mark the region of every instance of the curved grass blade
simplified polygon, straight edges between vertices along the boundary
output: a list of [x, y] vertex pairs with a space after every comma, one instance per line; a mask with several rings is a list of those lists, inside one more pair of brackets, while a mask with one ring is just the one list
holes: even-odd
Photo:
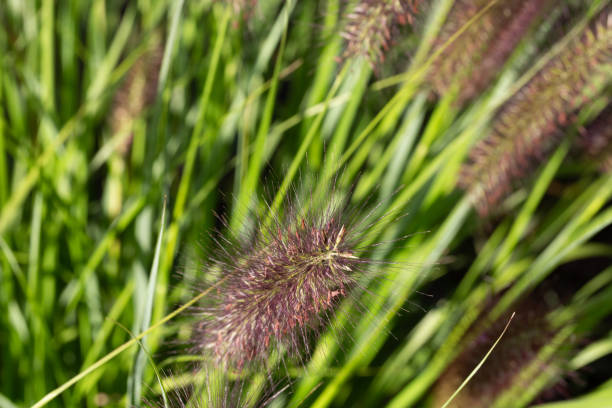
[[443, 405], [441, 408], [447, 408], [454, 399], [468, 383], [479, 370], [486, 361], [506, 332], [515, 314], [513, 313], [510, 318], [508, 322], [502, 332], [498, 338], [489, 350], [485, 355], [481, 361], [463, 382], [459, 387]]

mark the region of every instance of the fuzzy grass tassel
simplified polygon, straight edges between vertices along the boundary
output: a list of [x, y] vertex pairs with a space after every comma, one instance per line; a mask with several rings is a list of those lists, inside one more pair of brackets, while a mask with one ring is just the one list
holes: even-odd
[[[500, 67], [505, 63], [517, 45], [533, 24], [546, 10], [550, 0], [514, 0], [500, 2], [494, 5], [482, 16], [471, 24], [442, 54], [435, 62], [429, 74], [429, 80], [437, 94], [443, 95], [457, 83], [460, 89], [457, 102], [460, 105], [478, 95], [488, 86], [498, 72]], [[473, 17], [490, 2], [483, 0], [456, 0], [437, 39], [439, 45], [444, 44]]]
[[194, 340], [197, 349], [210, 352], [219, 363], [239, 369], [254, 363], [263, 363], [268, 359], [272, 350], [282, 350], [292, 357], [300, 357], [309, 352], [310, 339], [330, 324], [336, 307], [358, 283], [366, 272], [367, 266], [374, 262], [360, 256], [363, 249], [359, 247], [363, 234], [371, 230], [367, 216], [360, 215], [358, 210], [351, 210], [345, 200], [336, 198], [336, 193], [332, 191], [325, 204], [319, 205], [312, 199], [304, 201], [288, 198], [285, 212], [273, 218], [272, 222], [259, 219], [255, 221], [253, 236], [238, 236], [231, 238], [215, 237], [219, 247], [208, 270], [217, 271], [216, 293], [212, 305], [199, 309], [202, 318], [195, 328]]
[[563, 128], [572, 123], [576, 112], [597, 94], [611, 79], [609, 73], [612, 68], [612, 6], [607, 6], [593, 22], [559, 54], [547, 64], [514, 96], [505, 104], [495, 118], [492, 132], [472, 149], [469, 162], [463, 169], [460, 184], [464, 189], [470, 189], [477, 211], [485, 217], [521, 180], [529, 175], [548, 155], [561, 139]]
[[400, 27], [413, 24], [415, 17], [423, 6], [424, 0], [361, 0], [347, 17], [348, 22], [342, 35], [347, 41], [344, 57], [362, 56], [366, 58], [374, 68], [380, 62], [384, 62], [386, 53], [393, 43], [393, 38], [397, 36]]

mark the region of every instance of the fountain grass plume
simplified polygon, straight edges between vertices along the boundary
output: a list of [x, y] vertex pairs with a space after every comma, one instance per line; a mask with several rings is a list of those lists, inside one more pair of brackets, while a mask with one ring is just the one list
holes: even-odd
[[471, 150], [468, 163], [462, 169], [460, 184], [464, 189], [470, 190], [475, 207], [482, 216], [488, 215], [495, 206], [524, 179], [528, 177], [548, 156], [564, 136], [564, 129], [575, 122], [576, 113], [603, 90], [611, 78], [609, 73], [612, 68], [612, 6], [608, 5], [569, 45], [550, 61], [516, 94], [503, 106], [494, 119], [491, 132]]
[[213, 238], [218, 246], [207, 269], [215, 271], [217, 287], [211, 303], [196, 310], [200, 318], [194, 329], [193, 342], [196, 350], [210, 353], [218, 363], [238, 369], [254, 364], [267, 362], [273, 350], [279, 349], [290, 357], [301, 357], [309, 355], [311, 343], [318, 333], [330, 325], [337, 306], [359, 283], [368, 273], [370, 265], [376, 262], [365, 257], [364, 253], [369, 246], [362, 245], [364, 235], [375, 228], [374, 209], [364, 215], [363, 208], [349, 206], [349, 198], [333, 188], [325, 193], [320, 200], [313, 197], [301, 201], [297, 192], [286, 198], [284, 212], [269, 217], [254, 217], [253, 233], [215, 234]]
[[424, 0], [361, 0], [347, 16], [348, 21], [341, 35], [346, 39], [345, 58], [357, 56], [361, 56], [367, 59], [373, 68], [379, 63], [384, 62], [386, 53], [394, 42], [394, 37], [398, 37], [400, 27], [413, 24], [417, 15], [424, 6]]
[[[429, 80], [437, 95], [444, 95], [458, 82], [459, 90], [456, 104], [461, 105], [480, 94], [492, 81], [518, 44], [534, 23], [543, 13], [551, 2], [547, 0], [516, 0], [508, 2], [500, 2], [492, 6], [481, 18], [476, 21], [437, 59], [429, 73]], [[482, 0], [456, 0], [437, 39], [437, 44], [445, 44], [456, 32], [490, 2]]]

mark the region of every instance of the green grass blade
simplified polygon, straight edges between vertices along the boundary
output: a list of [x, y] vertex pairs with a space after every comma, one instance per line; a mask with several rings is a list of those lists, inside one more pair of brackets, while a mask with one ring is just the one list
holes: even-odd
[[[162, 209], [159, 234], [158, 235], [153, 261], [149, 275], [146, 291], [145, 303], [143, 313], [140, 317], [140, 332], [146, 332], [150, 326], [154, 301], [156, 295], [157, 279], [162, 249], [162, 245], [165, 227], [166, 203], [165, 198]], [[144, 347], [140, 347], [134, 358], [133, 370], [128, 380], [128, 393], [129, 397], [127, 403], [128, 408], [134, 406], [139, 408], [141, 401], [141, 395], [142, 383], [146, 358]], [[141, 339], [143, 344], [146, 343], [146, 336]], [[135, 288], [135, 290], [140, 290], [145, 288]]]

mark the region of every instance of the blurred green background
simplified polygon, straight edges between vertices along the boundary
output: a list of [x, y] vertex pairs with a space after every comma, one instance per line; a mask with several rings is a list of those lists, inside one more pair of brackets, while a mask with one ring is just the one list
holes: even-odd
[[[0, 0], [0, 408], [26, 407], [33, 404], [198, 293], [192, 282], [208, 283], [203, 256], [212, 244], [210, 230], [222, 227], [214, 213], [227, 217], [231, 228], [249, 230], [254, 224], [246, 208], [265, 216], [270, 209], [281, 212], [288, 189], [307, 194], [303, 185], [325, 190], [334, 180], [355, 206], [377, 204], [377, 213], [400, 212], [402, 218], [383, 217], [366, 237], [367, 243], [382, 242], [366, 256], [396, 264], [377, 267], [385, 279], [372, 281], [366, 294], [357, 293], [341, 306], [331, 330], [322, 333], [305, 368], [286, 366], [278, 376], [292, 383], [271, 402], [276, 406], [342, 406], [441, 407], [484, 357], [514, 312], [516, 316], [489, 358], [450, 406], [467, 407], [612, 407], [612, 206], [612, 177], [609, 172], [610, 110], [612, 67], [612, 14], [609, 0], [536, 2], [523, 1], [277, 0], [258, 1], [160, 0]], [[190, 356], [173, 350], [174, 341], [189, 339], [190, 319], [179, 316], [148, 334], [143, 348], [132, 346], [58, 395], [47, 406], [61, 407], [131, 406], [161, 394], [154, 366], [164, 371]], [[202, 380], [173, 368], [169, 385]], [[261, 372], [242, 378], [250, 385], [262, 382]], [[367, 308], [363, 314], [355, 297]]]

